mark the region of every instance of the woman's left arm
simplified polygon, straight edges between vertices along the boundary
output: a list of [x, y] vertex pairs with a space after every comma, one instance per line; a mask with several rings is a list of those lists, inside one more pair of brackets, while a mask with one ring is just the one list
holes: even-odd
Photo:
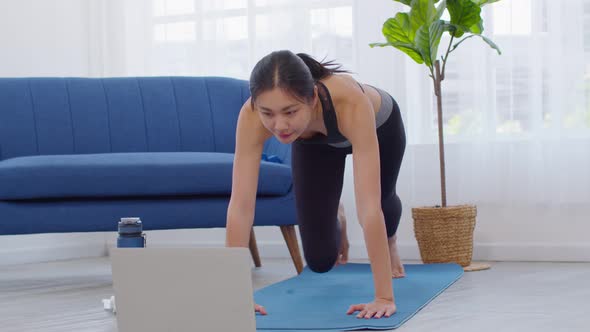
[[375, 115], [372, 105], [367, 97], [359, 91], [357, 95], [353, 93], [347, 96], [351, 102], [344, 104], [341, 114], [342, 121], [339, 121], [339, 128], [343, 135], [347, 137], [352, 144], [353, 150], [354, 185], [356, 204], [358, 212], [358, 217], [364, 233], [365, 242], [371, 265], [375, 288], [375, 300], [388, 301], [394, 302], [391, 271], [391, 264], [385, 224], [381, 206], [380, 163], [378, 142], [375, 123]]

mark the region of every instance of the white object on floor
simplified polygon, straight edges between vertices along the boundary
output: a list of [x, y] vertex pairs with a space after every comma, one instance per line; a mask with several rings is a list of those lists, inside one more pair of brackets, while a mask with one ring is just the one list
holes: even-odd
[[104, 309], [113, 313], [114, 315], [116, 312], [115, 298], [116, 297], [112, 296], [110, 298], [102, 300]]

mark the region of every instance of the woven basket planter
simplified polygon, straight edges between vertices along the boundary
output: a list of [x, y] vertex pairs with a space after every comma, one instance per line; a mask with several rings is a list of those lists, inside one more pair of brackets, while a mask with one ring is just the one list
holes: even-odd
[[473, 249], [473, 234], [475, 226], [477, 210], [475, 205], [461, 205], [459, 206], [437, 207], [430, 207], [412, 208], [412, 214], [414, 221], [414, 231], [419, 247], [422, 260], [425, 263], [446, 263], [453, 262], [465, 267], [471, 264]]

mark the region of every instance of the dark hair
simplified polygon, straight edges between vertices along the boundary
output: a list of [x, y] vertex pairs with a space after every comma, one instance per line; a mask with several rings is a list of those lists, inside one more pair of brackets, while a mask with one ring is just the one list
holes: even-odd
[[252, 71], [249, 82], [252, 104], [260, 94], [276, 87], [280, 88], [297, 99], [308, 102], [313, 98], [315, 82], [333, 74], [348, 71], [340, 69], [341, 65], [337, 64], [332, 61], [322, 62], [316, 60], [307, 54], [301, 53], [295, 54], [288, 50], [279, 50], [271, 53], [262, 58], [255, 66]]

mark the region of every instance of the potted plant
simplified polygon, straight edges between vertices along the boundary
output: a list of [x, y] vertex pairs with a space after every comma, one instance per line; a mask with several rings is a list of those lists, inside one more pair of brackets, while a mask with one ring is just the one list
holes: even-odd
[[[371, 47], [393, 46], [410, 56], [417, 64], [425, 64], [432, 80], [437, 103], [441, 198], [441, 206], [413, 208], [414, 230], [423, 263], [456, 262], [468, 270], [471, 263], [473, 247], [473, 232], [475, 227], [476, 205], [465, 205], [447, 206], [442, 107], [442, 93], [441, 84], [445, 77], [445, 69], [449, 55], [463, 42], [472, 37], [478, 37], [501, 54], [497, 45], [489, 39], [480, 34], [484, 31], [481, 15], [482, 7], [498, 0], [394, 0], [409, 6], [409, 12], [399, 12], [392, 18], [387, 19], [383, 25], [382, 32], [387, 42], [370, 44]], [[450, 36], [449, 44], [439, 59], [438, 49], [442, 36], [446, 31]], [[447, 10], [451, 21], [440, 19]]]

